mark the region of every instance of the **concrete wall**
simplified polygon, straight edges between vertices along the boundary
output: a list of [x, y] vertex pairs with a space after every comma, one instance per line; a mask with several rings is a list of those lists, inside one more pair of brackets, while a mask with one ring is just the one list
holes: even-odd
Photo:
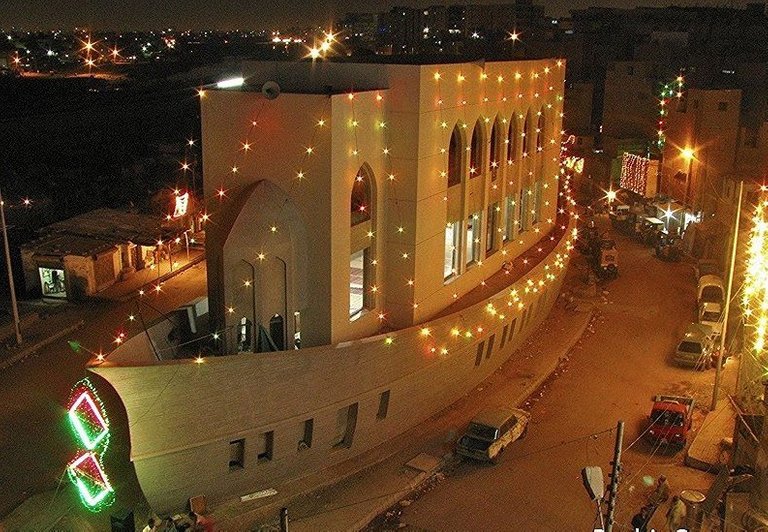
[[[681, 201], [685, 200], [687, 186], [686, 179], [676, 179], [675, 175], [684, 176], [690, 172], [691, 178], [688, 203], [711, 214], [716, 208], [715, 197], [722, 189], [722, 178], [734, 170], [738, 138], [741, 92], [737, 90], [712, 90], [690, 89], [684, 102], [672, 101], [668, 122], [662, 168], [662, 191]], [[695, 155], [691, 165], [681, 155], [681, 148], [693, 148]]]
[[[326, 468], [364, 452], [409, 429], [461, 397], [498, 368], [511, 355], [544, 318], [557, 298], [571, 246], [571, 226], [553, 251], [523, 279], [482, 302], [454, 314], [392, 333], [334, 345], [293, 351], [213, 357], [199, 364], [192, 360], [166, 362], [144, 367], [102, 367], [91, 369], [113, 385], [126, 407], [131, 439], [131, 457], [144, 494], [155, 511], [164, 512], [181, 509], [191, 495], [205, 494], [212, 504], [276, 485], [280, 482]], [[356, 431], [349, 445], [338, 445], [340, 413], [353, 404], [358, 404]], [[230, 470], [230, 441], [244, 439], [244, 467]], [[301, 449], [305, 421], [312, 418], [314, 429], [310, 448]], [[273, 433], [273, 452], [269, 458], [258, 459], [266, 433]], [[377, 418], [382, 391], [390, 394], [387, 417]]]

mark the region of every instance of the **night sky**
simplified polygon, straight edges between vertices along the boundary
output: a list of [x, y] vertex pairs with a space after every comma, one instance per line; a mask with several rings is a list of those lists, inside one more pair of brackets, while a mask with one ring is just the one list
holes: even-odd
[[[3, 0], [0, 12], [0, 28], [7, 29], [14, 27], [27, 30], [40, 30], [58, 28], [90, 27], [97, 30], [118, 29], [155, 29], [171, 27], [175, 29], [270, 29], [294, 24], [304, 26], [314, 23], [325, 25], [336, 15], [340, 15], [347, 11], [385, 11], [396, 5], [425, 6], [442, 3], [437, 0], [417, 2], [413, 0], [288, 0], [123, 0]], [[722, 0], [703, 0], [696, 2], [681, 0], [674, 2], [667, 0], [534, 0], [534, 4], [545, 4], [549, 15], [564, 16], [571, 9], [599, 5], [617, 7], [681, 5], [723, 5]], [[485, 0], [468, 0], [454, 3], [501, 3]], [[744, 2], [732, 2], [733, 7], [743, 5]]]

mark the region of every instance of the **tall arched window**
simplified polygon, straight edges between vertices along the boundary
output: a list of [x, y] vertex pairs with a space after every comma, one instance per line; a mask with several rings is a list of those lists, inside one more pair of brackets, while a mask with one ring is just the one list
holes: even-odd
[[375, 308], [375, 272], [373, 263], [374, 257], [374, 250], [370, 236], [374, 233], [376, 216], [375, 207], [375, 182], [369, 166], [365, 164], [357, 171], [352, 188], [350, 200], [351, 217], [350, 244], [350, 276], [349, 285], [350, 321], [358, 320], [366, 311]]
[[521, 135], [522, 141], [522, 152], [524, 155], [528, 154], [530, 143], [529, 145], [530, 133], [530, 110], [526, 115]]
[[536, 143], [537, 151], [542, 151], [543, 149], [545, 137], [545, 118], [543, 112], [539, 112], [536, 130]]
[[503, 137], [500, 120], [497, 117], [492, 129], [490, 143], [490, 163], [491, 179], [496, 180], [501, 163], [502, 152], [501, 145], [501, 138]]
[[463, 154], [462, 146], [461, 133], [458, 126], [456, 126], [452, 133], [450, 141], [448, 159], [448, 187], [450, 187], [461, 183], [462, 165], [461, 163]]
[[514, 114], [513, 114], [510, 120], [508, 132], [507, 147], [507, 163], [511, 164], [516, 161], [519, 144], [519, 132], [517, 126], [517, 119]]
[[470, 158], [470, 178], [473, 178], [484, 173], [485, 169], [483, 164], [484, 148], [485, 141], [483, 127], [480, 120], [478, 120], [473, 130], [471, 143]]

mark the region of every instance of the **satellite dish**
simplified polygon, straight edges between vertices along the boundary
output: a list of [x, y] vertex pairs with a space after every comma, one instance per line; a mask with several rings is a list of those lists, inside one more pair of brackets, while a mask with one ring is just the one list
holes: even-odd
[[281, 89], [278, 83], [274, 81], [266, 81], [263, 85], [261, 90], [263, 95], [268, 99], [272, 100], [277, 98], [280, 94]]
[[598, 466], [587, 466], [581, 470], [583, 484], [589, 495], [591, 500], [596, 501], [603, 497], [604, 489], [604, 478], [602, 468]]

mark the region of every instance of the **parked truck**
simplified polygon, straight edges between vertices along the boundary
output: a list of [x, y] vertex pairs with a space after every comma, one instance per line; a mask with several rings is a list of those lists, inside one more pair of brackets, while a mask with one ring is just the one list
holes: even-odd
[[664, 395], [656, 395], [653, 399], [653, 404], [650, 416], [650, 426], [647, 432], [648, 439], [657, 444], [670, 444], [684, 448], [692, 423], [692, 417], [695, 400], [691, 397]]

